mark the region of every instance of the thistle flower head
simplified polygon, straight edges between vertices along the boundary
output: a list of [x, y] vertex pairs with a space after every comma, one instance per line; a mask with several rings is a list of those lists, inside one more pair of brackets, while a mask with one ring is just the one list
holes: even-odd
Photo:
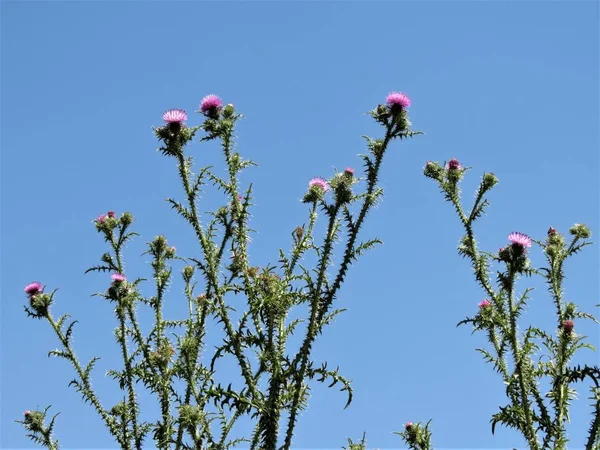
[[407, 422], [405, 425], [405, 429], [408, 430], [410, 430], [412, 428], [413, 424], [412, 422]]
[[112, 274], [111, 277], [112, 281], [116, 283], [121, 283], [125, 281], [126, 279], [125, 275], [124, 275], [120, 273], [114, 273], [116, 274]]
[[409, 97], [405, 93], [399, 92], [391, 92], [386, 98], [387, 104], [392, 107], [395, 106], [403, 108], [407, 108], [411, 105], [411, 101]]
[[550, 227], [547, 232], [548, 236], [552, 236], [556, 234], [557, 232], [556, 228]]
[[205, 113], [216, 110], [218, 108], [222, 105], [222, 101], [217, 95], [211, 94], [204, 97], [201, 101], [200, 108], [201, 112]]
[[324, 179], [320, 177], [315, 177], [309, 181], [309, 188], [311, 188], [315, 187], [320, 188], [323, 192], [327, 192], [329, 188], [329, 186], [328, 182]]
[[478, 304], [479, 308], [483, 309], [488, 307], [491, 306], [491, 302], [487, 299], [485, 299]]
[[458, 170], [462, 169], [462, 166], [460, 164], [459, 160], [452, 158], [446, 165], [446, 169], [449, 170]]
[[24, 290], [26, 294], [30, 296], [30, 297], [42, 292], [43, 288], [42, 284], [38, 282], [32, 282], [26, 286]]
[[104, 223], [106, 221], [107, 217], [108, 216], [103, 214], [99, 216], [96, 219], [97, 222], [100, 223]]
[[566, 333], [570, 333], [573, 331], [574, 325], [574, 321], [572, 320], [564, 320], [562, 323], [562, 328]]
[[350, 167], [346, 167], [345, 171], [344, 169], [344, 174], [348, 176], [354, 176], [355, 171], [354, 170], [354, 169]]
[[107, 216], [109, 218], [115, 218], [116, 216], [115, 212], [113, 211], [108, 211]]
[[522, 233], [518, 232], [513, 232], [508, 236], [508, 240], [513, 244], [519, 246], [523, 248], [530, 248], [532, 244], [532, 241], [530, 237]]
[[163, 119], [167, 124], [174, 123], [178, 123], [180, 124], [187, 120], [187, 113], [182, 109], [171, 109], [166, 111], [163, 115]]
[[26, 410], [24, 413], [25, 418], [26, 417], [30, 415], [31, 413], [31, 411], [30, 410]]

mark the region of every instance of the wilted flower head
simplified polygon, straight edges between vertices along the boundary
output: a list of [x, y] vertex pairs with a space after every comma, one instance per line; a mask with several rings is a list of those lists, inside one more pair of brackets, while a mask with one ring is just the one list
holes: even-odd
[[111, 275], [111, 278], [113, 282], [118, 283], [124, 282], [126, 279], [125, 275], [124, 275], [120, 273], [116, 273]]
[[491, 306], [491, 302], [487, 299], [485, 299], [478, 304], [479, 308], [483, 309], [488, 307]]
[[574, 321], [572, 320], [564, 320], [562, 323], [562, 329], [567, 333], [571, 333], [574, 327]]
[[204, 97], [201, 101], [200, 108], [201, 112], [205, 113], [213, 111], [221, 106], [222, 102], [220, 98], [213, 94], [211, 94]]
[[458, 170], [462, 169], [462, 166], [460, 164], [459, 160], [452, 158], [446, 165], [446, 169], [449, 170]]
[[392, 92], [386, 97], [386, 101], [389, 106], [397, 106], [403, 108], [407, 108], [411, 105], [411, 101], [409, 97], [405, 93], [399, 92]]
[[518, 232], [513, 232], [508, 236], [508, 240], [513, 244], [520, 246], [524, 248], [528, 248], [531, 247], [532, 243], [531, 238], [528, 236], [522, 233]]
[[38, 282], [32, 282], [26, 286], [24, 290], [27, 295], [32, 296], [42, 292], [43, 288], [42, 284]]
[[183, 123], [187, 118], [187, 113], [182, 109], [172, 109], [166, 111], [163, 115], [163, 120], [167, 123]]
[[315, 177], [309, 181], [309, 188], [317, 187], [321, 189], [324, 193], [325, 192], [329, 189], [329, 185], [327, 181], [324, 179], [320, 177]]

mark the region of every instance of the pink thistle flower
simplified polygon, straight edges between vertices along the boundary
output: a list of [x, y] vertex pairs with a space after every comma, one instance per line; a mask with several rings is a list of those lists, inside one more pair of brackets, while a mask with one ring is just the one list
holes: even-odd
[[104, 223], [106, 220], [107, 216], [103, 214], [103, 215], [98, 216], [96, 220], [96, 221], [100, 223]]
[[571, 333], [574, 327], [574, 321], [572, 320], [564, 320], [562, 323], [562, 329], [567, 333]]
[[409, 97], [405, 93], [399, 92], [392, 92], [386, 97], [386, 101], [389, 106], [397, 106], [403, 108], [407, 108], [411, 105], [411, 101]]
[[353, 168], [349, 167], [347, 167], [344, 172], [346, 175], [350, 176], [354, 176], [355, 171], [354, 170]]
[[484, 300], [480, 302], [478, 306], [482, 309], [486, 308], [490, 306], [491, 306], [491, 302], [487, 299], [484, 299]]
[[108, 211], [107, 216], [109, 218], [115, 218], [116, 216], [115, 212], [113, 211]]
[[38, 282], [32, 282], [26, 286], [24, 290], [26, 294], [30, 296], [31, 297], [37, 294], [42, 292], [43, 288], [42, 284]]
[[457, 159], [453, 158], [446, 164], [446, 170], [458, 170], [462, 169], [462, 167]]
[[26, 410], [24, 413], [25, 418], [26, 417], [30, 415], [31, 413], [31, 411], [30, 410]]
[[125, 275], [124, 275], [120, 273], [114, 273], [116, 274], [112, 274], [111, 277], [112, 281], [116, 283], [121, 283], [125, 281], [126, 279]]
[[315, 186], [319, 188], [324, 192], [326, 192], [329, 190], [329, 186], [328, 182], [324, 179], [320, 177], [315, 177], [309, 181], [309, 188], [311, 188]]
[[410, 430], [413, 424], [412, 422], [407, 422], [405, 425], [405, 429], [408, 430]]
[[222, 105], [222, 101], [217, 95], [211, 94], [206, 96], [201, 100], [200, 109], [203, 113], [205, 113], [216, 110], [218, 108]]
[[513, 232], [508, 236], [508, 240], [512, 242], [514, 244], [519, 246], [523, 248], [527, 248], [531, 247], [532, 243], [532, 241], [530, 237], [522, 233], [518, 232]]
[[187, 120], [187, 113], [182, 109], [172, 109], [166, 111], [163, 115], [163, 120], [167, 123], [178, 123], [180, 124]]

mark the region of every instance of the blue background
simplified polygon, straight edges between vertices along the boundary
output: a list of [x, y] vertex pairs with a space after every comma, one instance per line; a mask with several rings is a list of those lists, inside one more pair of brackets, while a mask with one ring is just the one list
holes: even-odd
[[[151, 276], [143, 243], [163, 233], [184, 257], [199, 254], [191, 232], [163, 200], [170, 196], [183, 199], [173, 161], [160, 156], [151, 126], [159, 124], [166, 108], [186, 108], [193, 126], [201, 120], [194, 112], [204, 94], [216, 93], [246, 116], [238, 125], [238, 151], [260, 164], [244, 175], [245, 187], [252, 180], [255, 191], [251, 259], [256, 265], [276, 261], [278, 247], [289, 248], [291, 231], [305, 220], [307, 207], [299, 202], [311, 176], [330, 176], [335, 168], [361, 167], [357, 154], [364, 151], [363, 134], [379, 137], [383, 131], [364, 113], [382, 102], [391, 90], [405, 90], [413, 100], [410, 114], [415, 128], [428, 134], [390, 147], [380, 176], [386, 198], [370, 216], [362, 237], [379, 236], [385, 243], [355, 265], [339, 296], [338, 306], [348, 308], [317, 342], [315, 360], [326, 360], [354, 382], [355, 400], [346, 411], [344, 394], [317, 384], [297, 428], [294, 448], [338, 448], [366, 431], [370, 447], [402, 447], [400, 438], [391, 434], [408, 421], [432, 421], [436, 448], [502, 448], [525, 445], [513, 431], [501, 428], [492, 436], [488, 420], [505, 401], [503, 382], [473, 349], [485, 345], [485, 338], [455, 324], [475, 311], [483, 294], [473, 280], [470, 265], [455, 252], [462, 231], [450, 205], [443, 202], [436, 185], [421, 174], [425, 161], [458, 158], [472, 169], [462, 186], [468, 204], [483, 171], [493, 171], [501, 181], [490, 197], [493, 206], [477, 226], [477, 238], [490, 252], [505, 244], [508, 233], [517, 229], [541, 240], [550, 224], [565, 233], [574, 222], [586, 223], [594, 233], [600, 232], [598, 182], [599, 160], [599, 6], [594, 2], [1, 2], [2, 259], [0, 447], [32, 447], [16, 420], [26, 410], [51, 404], [60, 414], [56, 430], [64, 448], [115, 448], [95, 414], [67, 384], [73, 374], [65, 361], [45, 357], [58, 343], [48, 325], [25, 317], [23, 287], [33, 279], [57, 289], [55, 316], [68, 311], [78, 320], [74, 343], [82, 360], [103, 356], [94, 374], [94, 384], [106, 405], [119, 401], [118, 389], [103, 373], [120, 360], [112, 339], [112, 307], [90, 294], [107, 289], [108, 275], [82, 275], [106, 249], [91, 220], [108, 210], [133, 212], [140, 237], [129, 246], [126, 256], [128, 276]], [[597, 244], [567, 263], [566, 296], [585, 311], [597, 313], [599, 260]], [[552, 305], [542, 283], [524, 279], [517, 288], [536, 287], [521, 328], [534, 321], [553, 331]], [[587, 385], [579, 385], [580, 399], [573, 405], [570, 448], [583, 447], [591, 411]], [[222, 164], [217, 146], [194, 144], [190, 149], [199, 165]], [[598, 325], [578, 320], [576, 330], [598, 345]], [[174, 318], [183, 301], [178, 280], [169, 291], [168, 301]], [[201, 211], [224, 204], [226, 200], [210, 190]], [[598, 354], [583, 350], [575, 362], [598, 363]], [[539, 249], [531, 250], [534, 263], [544, 262]]]

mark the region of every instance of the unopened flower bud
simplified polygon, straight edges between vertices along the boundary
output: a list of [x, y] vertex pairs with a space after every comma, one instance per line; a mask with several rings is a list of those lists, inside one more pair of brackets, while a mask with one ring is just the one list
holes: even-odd
[[442, 179], [442, 173], [443, 171], [441, 167], [436, 163], [428, 160], [424, 168], [424, 175], [428, 177], [439, 181], [440, 180]]
[[116, 216], [114, 211], [108, 211], [107, 215], [109, 219], [110, 218], [115, 218]]
[[483, 177], [483, 179], [482, 183], [484, 188], [486, 189], [490, 189], [498, 183], [498, 180], [496, 176], [492, 173], [485, 173]]
[[548, 236], [552, 236], [556, 234], [557, 232], [556, 228], [550, 227], [547, 232]]
[[123, 225], [127, 226], [133, 223], [134, 218], [133, 217], [129, 212], [125, 212], [121, 217], [120, 220]]
[[570, 229], [570, 234], [575, 236], [579, 238], [585, 239], [591, 237], [591, 233], [589, 229], [586, 225], [582, 224], [574, 224]]
[[192, 266], [185, 266], [182, 272], [183, 276], [184, 279], [186, 283], [189, 283], [193, 276], [195, 271], [195, 268]]
[[227, 104], [223, 109], [223, 117], [227, 119], [233, 117], [235, 111], [234, 109], [234, 105], [232, 104]]

